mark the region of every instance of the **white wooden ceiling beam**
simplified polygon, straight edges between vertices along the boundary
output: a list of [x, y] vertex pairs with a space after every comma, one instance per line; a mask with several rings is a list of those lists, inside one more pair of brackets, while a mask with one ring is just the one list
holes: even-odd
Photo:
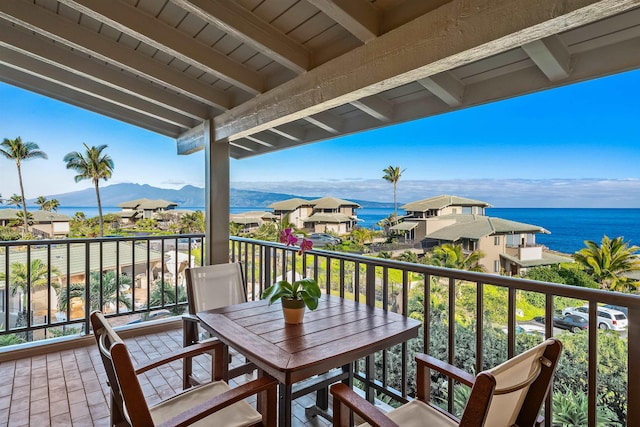
[[0, 81], [30, 91], [106, 116], [154, 132], [171, 137], [177, 137], [184, 129], [166, 122], [157, 120], [128, 109], [121, 108], [111, 103], [85, 94], [67, 86], [63, 86], [51, 81], [44, 85], [41, 78], [24, 72], [24, 70], [14, 68], [0, 63]]
[[242, 137], [347, 103], [491, 56], [536, 40], [616, 14], [640, 5], [640, 0], [516, 0], [497, 2], [493, 0], [453, 0], [439, 8], [375, 39], [365, 45], [309, 71], [280, 86], [214, 118], [216, 138]]
[[308, 3], [312, 4], [364, 43], [366, 43], [376, 38], [379, 34], [380, 22], [380, 14], [377, 8], [371, 2], [364, 0], [307, 0]]
[[390, 122], [393, 118], [393, 105], [379, 96], [374, 95], [351, 102], [352, 105], [367, 114], [383, 122]]
[[274, 147], [275, 144], [267, 142], [266, 142], [264, 137], [259, 137], [255, 135], [251, 135], [244, 138], [242, 139], [246, 139], [257, 143], [266, 147]]
[[462, 105], [464, 92], [464, 84], [450, 72], [444, 72], [418, 80], [419, 85], [420, 84], [451, 107], [456, 107]]
[[209, 117], [211, 113], [209, 108], [202, 104], [193, 102], [182, 96], [161, 89], [156, 85], [142, 81], [132, 76], [128, 76], [117, 70], [106, 67], [84, 55], [79, 55], [59, 44], [53, 44], [44, 39], [32, 37], [20, 28], [11, 25], [0, 19], [0, 44], [46, 63], [121, 91], [127, 94], [191, 118], [201, 120]]
[[301, 142], [304, 138], [304, 133], [294, 126], [289, 124], [285, 124], [278, 127], [271, 128], [270, 131], [285, 138], [297, 142]]
[[114, 41], [109, 40], [90, 30], [70, 21], [60, 26], [60, 21], [65, 19], [34, 4], [16, 0], [1, 0], [0, 5], [0, 17], [8, 21], [49, 37], [58, 42], [71, 47], [79, 51], [143, 77], [211, 106], [225, 110], [231, 108], [231, 98], [226, 94], [221, 92], [210, 86], [190, 78], [180, 71], [171, 69], [159, 63], [154, 59], [138, 54], [130, 49]]
[[194, 67], [232, 84], [254, 95], [262, 92], [264, 87], [262, 79], [257, 73], [240, 64], [211, 48], [195, 40], [191, 37], [172, 27], [164, 24], [153, 16], [145, 14], [138, 9], [116, 0], [107, 1], [99, 0], [59, 0], [59, 2], [89, 17], [105, 23], [119, 31], [173, 56]]
[[[535, 66], [510, 68], [512, 71], [466, 85], [463, 105], [456, 107], [450, 107], [436, 97], [420, 97], [413, 101], [397, 105], [394, 111], [394, 124], [445, 113], [463, 108], [467, 108], [495, 101], [564, 85], [588, 80], [605, 75], [617, 73], [623, 70], [632, 70], [640, 68], [640, 58], [637, 54], [640, 37], [619, 43], [614, 50], [610, 45], [572, 55], [573, 71], [568, 79], [550, 85], [546, 76]], [[341, 136], [367, 131], [389, 125], [368, 116], [353, 116], [348, 119], [344, 119]], [[318, 132], [308, 131], [302, 144], [320, 141], [336, 137], [317, 129]], [[239, 158], [249, 157], [262, 153], [252, 153], [242, 152]], [[283, 146], [262, 151], [269, 152], [287, 148], [287, 144]], [[507, 86], [504, 81], [510, 82]]]
[[556, 34], [540, 40], [536, 40], [525, 44], [522, 47], [527, 54], [531, 59], [546, 76], [549, 80], [553, 82], [567, 78], [570, 74], [571, 70], [570, 64], [571, 58], [567, 48]]
[[304, 46], [298, 43], [276, 29], [268, 23], [260, 19], [232, 0], [170, 0], [171, 2], [215, 26], [256, 50], [284, 66], [298, 73], [306, 71], [311, 68], [312, 59], [310, 51]]
[[343, 120], [335, 115], [329, 112], [325, 111], [314, 115], [305, 117], [305, 120], [321, 129], [333, 134], [337, 134], [341, 132], [343, 124]]
[[33, 58], [5, 47], [0, 44], [0, 63], [19, 69], [27, 73], [87, 95], [93, 96], [101, 100], [138, 113], [187, 129], [194, 125], [194, 120], [174, 112], [162, 108], [130, 95], [54, 66], [41, 62]]

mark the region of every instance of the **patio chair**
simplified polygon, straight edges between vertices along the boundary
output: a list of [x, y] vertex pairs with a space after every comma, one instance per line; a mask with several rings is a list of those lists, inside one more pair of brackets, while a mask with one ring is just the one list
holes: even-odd
[[[348, 426], [353, 411], [372, 426], [392, 427], [432, 426], [499, 427], [540, 425], [542, 420], [538, 417], [541, 407], [548, 392], [561, 350], [561, 342], [552, 338], [492, 369], [480, 372], [475, 378], [467, 372], [427, 355], [422, 354], [416, 355], [417, 369], [417, 398], [404, 405], [385, 414], [344, 384], [335, 384], [330, 388], [333, 396], [334, 426]], [[431, 368], [473, 388], [460, 420], [429, 402]]]
[[[91, 322], [112, 391], [112, 405], [116, 400], [116, 419], [112, 408], [111, 425], [129, 425], [133, 427], [189, 425], [193, 424], [205, 426], [275, 426], [277, 421], [277, 381], [266, 374], [254, 380], [235, 388], [230, 388], [226, 382], [219, 380], [223, 370], [222, 361], [219, 357], [212, 374], [214, 381], [195, 387], [171, 397], [151, 407], [147, 403], [137, 376], [197, 351], [195, 346], [170, 355], [153, 360], [143, 366], [134, 368], [127, 346], [115, 332], [103, 315], [98, 310], [91, 314]], [[223, 343], [210, 342], [199, 346], [209, 351], [213, 347], [217, 356], [222, 353]], [[261, 414], [244, 399], [254, 395], [258, 395], [257, 407], [261, 409]]]
[[[183, 316], [183, 345], [186, 347], [203, 342], [210, 338], [207, 332], [200, 331], [198, 318], [196, 316], [197, 312], [245, 302], [247, 301], [245, 284], [240, 263], [230, 263], [226, 264], [218, 264], [185, 269], [189, 313]], [[192, 357], [184, 358], [184, 374], [183, 379], [185, 388], [198, 384], [199, 380], [194, 377], [192, 370]], [[229, 371], [227, 380], [252, 371], [256, 368], [254, 364], [246, 363]]]

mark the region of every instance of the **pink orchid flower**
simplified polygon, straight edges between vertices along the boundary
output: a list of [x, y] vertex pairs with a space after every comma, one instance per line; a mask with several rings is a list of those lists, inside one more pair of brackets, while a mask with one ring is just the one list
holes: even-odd
[[284, 243], [288, 246], [297, 244], [298, 238], [293, 235], [291, 227], [280, 231], [280, 243]]
[[300, 249], [298, 252], [299, 256], [300, 255], [305, 251], [308, 250], [311, 250], [313, 246], [313, 242], [304, 238], [303, 237], [302, 242], [300, 245]]

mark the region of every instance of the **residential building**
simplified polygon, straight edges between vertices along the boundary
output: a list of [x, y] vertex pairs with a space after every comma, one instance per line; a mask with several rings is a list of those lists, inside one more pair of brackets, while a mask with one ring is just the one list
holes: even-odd
[[299, 198], [293, 198], [282, 201], [275, 202], [266, 207], [273, 209], [273, 214], [281, 221], [287, 217], [288, 222], [292, 224], [296, 228], [301, 229], [305, 227], [304, 221], [313, 213], [313, 205], [311, 201]]
[[[32, 223], [29, 228], [30, 232], [36, 236], [44, 238], [59, 238], [68, 236], [70, 229], [70, 225], [71, 217], [51, 211], [36, 210], [27, 212], [32, 216]], [[19, 209], [8, 208], [6, 209], [0, 209], [0, 226], [9, 226], [19, 218], [17, 214], [23, 211]], [[23, 226], [19, 225], [14, 226], [22, 230]]]
[[308, 200], [297, 198], [288, 199], [280, 202], [275, 202], [267, 207], [274, 209], [274, 214], [281, 220], [288, 214], [288, 221], [297, 228], [306, 230], [310, 232], [334, 232], [338, 234], [346, 234], [350, 232], [357, 223], [356, 209], [360, 207], [357, 203], [333, 197], [325, 197], [313, 200]]
[[134, 223], [140, 219], [158, 219], [159, 214], [174, 210], [178, 205], [177, 203], [159, 199], [157, 200], [152, 200], [145, 198], [138, 199], [120, 203], [117, 205], [123, 209], [119, 214], [126, 223]]
[[249, 232], [254, 231], [264, 224], [277, 221], [278, 217], [270, 212], [262, 211], [250, 211], [236, 214], [230, 214], [229, 222], [241, 225], [242, 227], [242, 232]]
[[554, 254], [544, 250], [543, 246], [535, 243], [537, 233], [549, 234], [550, 232], [542, 227], [485, 215], [485, 208], [492, 206], [485, 202], [456, 196], [443, 195], [406, 204], [400, 208], [407, 210], [407, 214], [399, 224], [392, 226], [390, 230], [406, 235], [410, 233], [413, 240], [421, 241], [425, 249], [446, 243], [460, 244], [465, 251], [480, 251], [485, 255], [480, 262], [488, 273], [505, 273], [515, 275], [526, 272], [528, 268], [541, 265], [553, 265], [565, 262], [573, 262], [572, 258]]

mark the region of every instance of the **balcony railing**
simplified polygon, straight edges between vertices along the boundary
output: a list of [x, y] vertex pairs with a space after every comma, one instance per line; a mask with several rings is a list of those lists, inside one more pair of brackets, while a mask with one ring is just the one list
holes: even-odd
[[[548, 336], [556, 335], [567, 343], [555, 384], [568, 384], [585, 392], [588, 426], [595, 426], [601, 410], [612, 408], [627, 426], [640, 425], [640, 407], [626, 404], [640, 399], [640, 338], [640, 296], [435, 267], [344, 253], [314, 250], [299, 255], [296, 249], [275, 243], [232, 237], [229, 244], [230, 258], [243, 264], [249, 298], [257, 299], [265, 288], [280, 278], [314, 277], [325, 292], [421, 319], [425, 323], [419, 338], [363, 359], [356, 364], [354, 376], [369, 399], [377, 398], [392, 405], [412, 398], [415, 388], [413, 353], [423, 351], [473, 372], [479, 372], [514, 355]], [[89, 310], [100, 307], [120, 323], [134, 322], [159, 310], [178, 312], [186, 307], [182, 274], [185, 266], [202, 264], [202, 235], [90, 239], [20, 242], [0, 242], [0, 338], [15, 336], [35, 340], [59, 335], [75, 328], [77, 333], [87, 333]], [[536, 325], [531, 319], [539, 314], [550, 320], [556, 311], [570, 305], [580, 305], [589, 305], [589, 330], [574, 334], [554, 328], [551, 321]], [[628, 307], [628, 330], [617, 332], [598, 330], [596, 306], [602, 303]], [[444, 381], [434, 381], [433, 398], [454, 413], [461, 409], [459, 385]], [[602, 351], [615, 346], [622, 349], [623, 363], [611, 358]], [[545, 409], [545, 425], [551, 426], [553, 397], [549, 396]], [[608, 386], [614, 376], [618, 388]], [[536, 326], [542, 334], [529, 333]]]
[[0, 242], [0, 338], [5, 337], [3, 342], [16, 343], [87, 332], [89, 328], [89, 315], [91, 310], [100, 309], [110, 317], [121, 317], [120, 323], [138, 322], [157, 314], [177, 314], [187, 308], [183, 271], [188, 265], [202, 265], [202, 235], [181, 235], [177, 236], [153, 236], [118, 238], [47, 240]]

